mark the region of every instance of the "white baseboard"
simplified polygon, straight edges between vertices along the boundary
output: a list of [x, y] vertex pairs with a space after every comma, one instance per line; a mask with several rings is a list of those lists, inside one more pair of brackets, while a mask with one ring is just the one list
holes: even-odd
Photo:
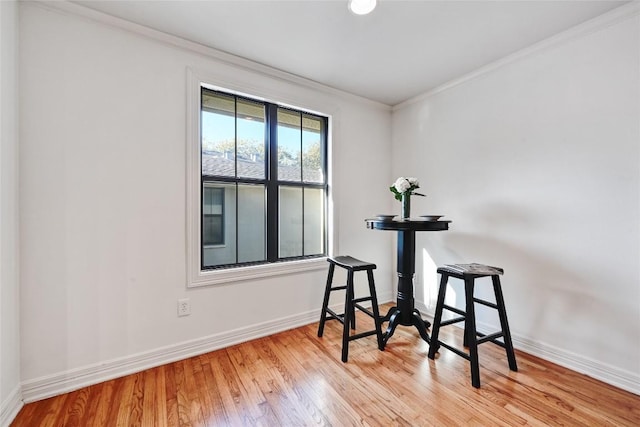
[[640, 395], [640, 375], [614, 367], [568, 351], [512, 333], [512, 339], [514, 347], [522, 351], [536, 356], [546, 360], [604, 382], [611, 385], [638, 395]]
[[20, 410], [23, 406], [23, 403], [20, 384], [18, 384], [5, 400], [1, 402], [0, 413], [0, 427], [8, 427], [15, 418]]
[[[173, 362], [266, 336], [319, 321], [320, 309], [271, 321], [164, 347], [63, 372], [22, 382], [22, 396], [27, 403], [69, 392], [77, 389]], [[394, 294], [390, 291], [379, 295], [379, 305], [392, 300]], [[343, 304], [331, 307], [338, 312], [343, 311]]]
[[[640, 375], [611, 366], [563, 349], [543, 343], [515, 333], [511, 331], [512, 339], [514, 347], [518, 350], [532, 355], [604, 382], [611, 385], [638, 395], [640, 395]], [[434, 310], [428, 309], [423, 303], [416, 301], [416, 307], [422, 314], [426, 314], [432, 318], [435, 315]], [[479, 322], [477, 325], [480, 330], [490, 331], [500, 330], [500, 326]]]
[[320, 314], [320, 309], [304, 313], [201, 338], [183, 342], [157, 349], [99, 363], [63, 372], [26, 381], [22, 383], [22, 396], [27, 403], [69, 392], [77, 389], [173, 362], [270, 335], [318, 321]]
[[[1, 425], [5, 426], [4, 422], [13, 418], [22, 406], [22, 399], [28, 403], [75, 390], [80, 388], [194, 356], [305, 325], [319, 321], [319, 309], [264, 323], [192, 340], [121, 358], [23, 382], [21, 394], [19, 388], [3, 403]], [[640, 375], [618, 369], [561, 349], [511, 333], [514, 345], [517, 349], [597, 379], [630, 392], [640, 395]], [[432, 317], [434, 313], [423, 304], [416, 302], [416, 306], [422, 313]], [[391, 294], [378, 296], [380, 304], [394, 300]], [[479, 324], [480, 328], [492, 329], [496, 326]], [[340, 310], [341, 306], [335, 306], [334, 310]]]

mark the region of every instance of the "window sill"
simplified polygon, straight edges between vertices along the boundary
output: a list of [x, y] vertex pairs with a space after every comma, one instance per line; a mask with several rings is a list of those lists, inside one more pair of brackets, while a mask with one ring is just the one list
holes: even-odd
[[225, 284], [242, 281], [260, 279], [260, 278], [293, 274], [297, 274], [309, 271], [327, 269], [326, 257], [318, 258], [269, 264], [242, 267], [220, 270], [201, 271], [190, 280], [186, 287], [193, 288]]

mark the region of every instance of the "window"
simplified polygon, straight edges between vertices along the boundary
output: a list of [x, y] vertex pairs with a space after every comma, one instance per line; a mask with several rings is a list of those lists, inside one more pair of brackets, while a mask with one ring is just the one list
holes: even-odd
[[201, 195], [200, 218], [200, 269], [206, 270], [311, 258], [325, 256], [327, 245], [326, 219], [327, 181], [327, 117], [201, 87], [200, 91], [200, 189]]

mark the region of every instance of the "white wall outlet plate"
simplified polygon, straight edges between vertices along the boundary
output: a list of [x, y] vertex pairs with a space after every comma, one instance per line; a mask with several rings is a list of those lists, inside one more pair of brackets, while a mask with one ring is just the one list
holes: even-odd
[[183, 316], [187, 316], [191, 314], [190, 298], [185, 298], [183, 299], [179, 299], [178, 302], [178, 315], [179, 317]]

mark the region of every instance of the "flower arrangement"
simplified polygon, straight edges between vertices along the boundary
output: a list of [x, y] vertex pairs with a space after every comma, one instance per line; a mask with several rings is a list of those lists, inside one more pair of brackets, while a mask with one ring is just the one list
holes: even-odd
[[406, 196], [414, 195], [421, 196], [425, 196], [424, 194], [418, 193], [413, 190], [420, 188], [419, 182], [417, 178], [411, 177], [399, 177], [395, 182], [390, 188], [390, 191], [394, 193], [395, 200], [402, 201], [403, 195]]

